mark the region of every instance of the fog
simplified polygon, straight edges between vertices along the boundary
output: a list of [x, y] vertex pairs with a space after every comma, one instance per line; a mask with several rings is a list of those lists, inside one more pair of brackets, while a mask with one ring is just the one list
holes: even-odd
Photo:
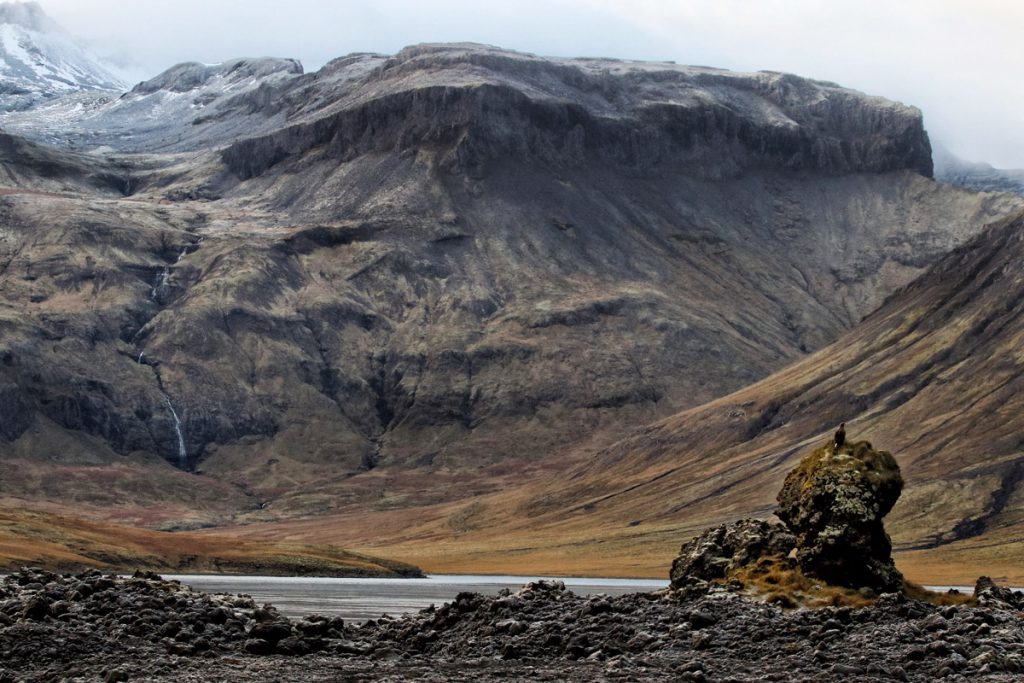
[[595, 56], [676, 61], [745, 71], [778, 70], [823, 79], [921, 107], [932, 138], [963, 158], [1024, 169], [1024, 85], [1024, 52], [1017, 35], [1024, 26], [1024, 3], [999, 0], [680, 0], [519, 0], [514, 2], [377, 0], [174, 0], [40, 0], [44, 10], [102, 54], [128, 67], [139, 80], [181, 61], [217, 62], [240, 56], [298, 57], [309, 71], [332, 58], [356, 51], [390, 53], [419, 42], [475, 41], [548, 56]]

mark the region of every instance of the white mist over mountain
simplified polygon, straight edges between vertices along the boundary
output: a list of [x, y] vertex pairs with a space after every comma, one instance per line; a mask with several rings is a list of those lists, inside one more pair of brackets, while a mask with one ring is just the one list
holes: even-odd
[[28, 107], [41, 99], [84, 90], [100, 90], [119, 91], [125, 87], [125, 81], [114, 68], [104, 63], [76, 41], [72, 36], [44, 13], [38, 3], [7, 3], [0, 6], [0, 89], [6, 109]]

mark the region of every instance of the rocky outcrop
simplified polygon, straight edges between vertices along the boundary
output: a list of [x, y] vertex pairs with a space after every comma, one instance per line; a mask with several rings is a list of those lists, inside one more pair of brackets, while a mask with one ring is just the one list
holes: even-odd
[[730, 524], [726, 524], [706, 531], [684, 545], [672, 565], [670, 573], [671, 585], [675, 588], [683, 588], [697, 581], [711, 581], [728, 578], [741, 568], [754, 565], [762, 558], [787, 558], [796, 545], [796, 538], [783, 527], [775, 523], [757, 520], [746, 519]]
[[808, 456], [788, 475], [778, 496], [779, 505], [776, 514], [796, 536], [797, 560], [804, 571], [836, 585], [855, 587], [865, 586], [886, 591], [899, 590], [904, 581], [891, 558], [892, 547], [882, 521], [899, 498], [903, 485], [899, 465], [890, 453], [873, 449], [870, 443], [861, 441], [836, 447], [834, 443], [820, 448]]
[[791, 571], [790, 557], [794, 550], [796, 564], [803, 573], [832, 585], [850, 588], [867, 588], [878, 591], [902, 591], [904, 582], [891, 557], [891, 543], [881, 521], [899, 498], [903, 483], [898, 464], [889, 452], [874, 450], [867, 441], [843, 444], [837, 448], [834, 442], [817, 449], [809, 455], [788, 475], [778, 496], [779, 507], [776, 513], [784, 524], [746, 519], [706, 531], [685, 544], [672, 566], [670, 578], [673, 588], [684, 588], [703, 582], [735, 578], [743, 570], [757, 569], [762, 559]]
[[235, 82], [246, 80], [263, 80], [275, 75], [294, 76], [303, 74], [303, 67], [296, 59], [243, 59], [230, 60], [220, 64], [210, 65], [192, 62], [179, 64], [151, 79], [135, 86], [128, 95], [147, 95], [162, 91], [179, 94], [199, 89], [215, 80], [221, 81], [221, 86], [227, 89]]
[[1013, 610], [1024, 610], [1024, 592], [1019, 590], [1015, 591], [997, 584], [989, 576], [983, 576], [978, 578], [974, 588], [974, 596], [980, 605], [988, 607]]

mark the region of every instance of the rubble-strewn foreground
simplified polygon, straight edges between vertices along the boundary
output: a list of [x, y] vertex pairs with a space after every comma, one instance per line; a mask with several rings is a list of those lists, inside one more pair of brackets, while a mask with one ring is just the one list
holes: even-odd
[[[1014, 681], [1024, 674], [1024, 596], [979, 578], [973, 599], [956, 594], [935, 596], [905, 585], [877, 594], [899, 576], [888, 554], [862, 552], [888, 545], [882, 519], [899, 495], [901, 480], [897, 460], [864, 441], [840, 446], [832, 443], [815, 450], [792, 472], [779, 496], [784, 524], [744, 520], [708, 531], [686, 544], [672, 568], [672, 587], [656, 593], [584, 598], [567, 591], [561, 582], [538, 582], [492, 597], [463, 592], [451, 603], [405, 616], [349, 625], [340, 619], [311, 616], [293, 621], [247, 597], [204, 594], [149, 573], [123, 578], [92, 572], [72, 576], [27, 569], [7, 578], [0, 589], [0, 681], [73, 679], [134, 680], [539, 680], [580, 681], [603, 680], [885, 680], [926, 681], [957, 676], [975, 680]], [[814, 610], [801, 606], [830, 600], [835, 604]], [[825, 583], [840, 570], [849, 581]]]
[[286, 619], [269, 606], [260, 607], [246, 597], [206, 595], [149, 574], [120, 579], [95, 572], [63, 576], [28, 569], [7, 578], [0, 591], [0, 681], [109, 680], [338, 680], [518, 680], [899, 680], [928, 681], [943, 677], [967, 676], [974, 680], [1011, 681], [1024, 674], [1023, 597], [981, 582], [977, 606], [934, 606], [897, 593], [885, 594], [872, 606], [788, 610], [743, 596], [724, 587], [612, 597], [578, 597], [556, 582], [533, 583], [518, 592], [492, 597], [462, 593], [455, 602], [407, 616], [353, 624], [327, 618]]

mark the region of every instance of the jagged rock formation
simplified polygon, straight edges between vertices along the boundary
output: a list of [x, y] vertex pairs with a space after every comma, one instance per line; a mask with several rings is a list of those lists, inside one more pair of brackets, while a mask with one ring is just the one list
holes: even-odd
[[788, 475], [778, 495], [779, 507], [775, 512], [784, 524], [746, 519], [707, 530], [684, 545], [672, 565], [670, 576], [672, 587], [685, 588], [696, 583], [734, 578], [743, 570], [757, 571], [765, 561], [789, 568], [791, 552], [795, 550], [796, 564], [805, 575], [822, 579], [830, 585], [886, 591], [901, 591], [904, 583], [891, 558], [891, 544], [881, 520], [892, 508], [899, 496], [903, 484], [898, 464], [889, 452], [874, 450], [868, 442], [861, 441], [838, 446], [832, 442], [811, 452]]
[[987, 607], [1015, 610], [1024, 609], [1024, 591], [1015, 591], [997, 584], [989, 576], [982, 576], [975, 582], [974, 595], [980, 605]]
[[836, 447], [834, 443], [821, 447], [809, 455], [788, 475], [778, 496], [779, 505], [776, 514], [796, 536], [797, 559], [804, 572], [837, 585], [871, 588], [890, 591], [902, 588], [903, 578], [892, 561], [890, 540], [881, 522], [895, 504], [902, 490], [903, 482], [898, 464], [889, 452], [874, 450], [869, 442], [861, 441]]
[[[216, 115], [199, 123], [138, 137], [138, 145], [202, 149], [193, 155], [68, 154], [98, 177], [114, 169], [124, 183], [99, 189], [50, 176], [37, 185], [14, 158], [7, 163], [11, 186], [0, 203], [1, 359], [6, 458], [27, 473], [54, 461], [113, 469], [134, 484], [116, 495], [87, 476], [79, 481], [89, 501], [130, 505], [179, 493], [141, 485], [163, 461], [202, 473], [193, 493], [216, 520], [238, 512], [219, 487], [235, 484], [255, 516], [427, 504], [494, 490], [512, 472], [565, 468], [634, 427], [735, 390], [827, 343], [1017, 199], [954, 190], [931, 181], [928, 142], [917, 110], [827, 84], [774, 73], [736, 74], [713, 69], [599, 60], [547, 60], [479, 46], [416, 46], [393, 57], [355, 55], [303, 76], [290, 61], [207, 70], [189, 65], [142, 86], [123, 100], [190, 98], [210, 87]], [[27, 476], [2, 482], [9, 494], [47, 498], [42, 479]], [[255, 89], [221, 98], [217, 83], [253, 68]]]
[[678, 556], [673, 562], [670, 573], [671, 585], [675, 588], [683, 588], [697, 581], [707, 582], [730, 577], [742, 568], [753, 566], [763, 558], [785, 560], [796, 546], [797, 538], [779, 524], [759, 520], [745, 519], [729, 524], [725, 524], [706, 531], [684, 544]]

